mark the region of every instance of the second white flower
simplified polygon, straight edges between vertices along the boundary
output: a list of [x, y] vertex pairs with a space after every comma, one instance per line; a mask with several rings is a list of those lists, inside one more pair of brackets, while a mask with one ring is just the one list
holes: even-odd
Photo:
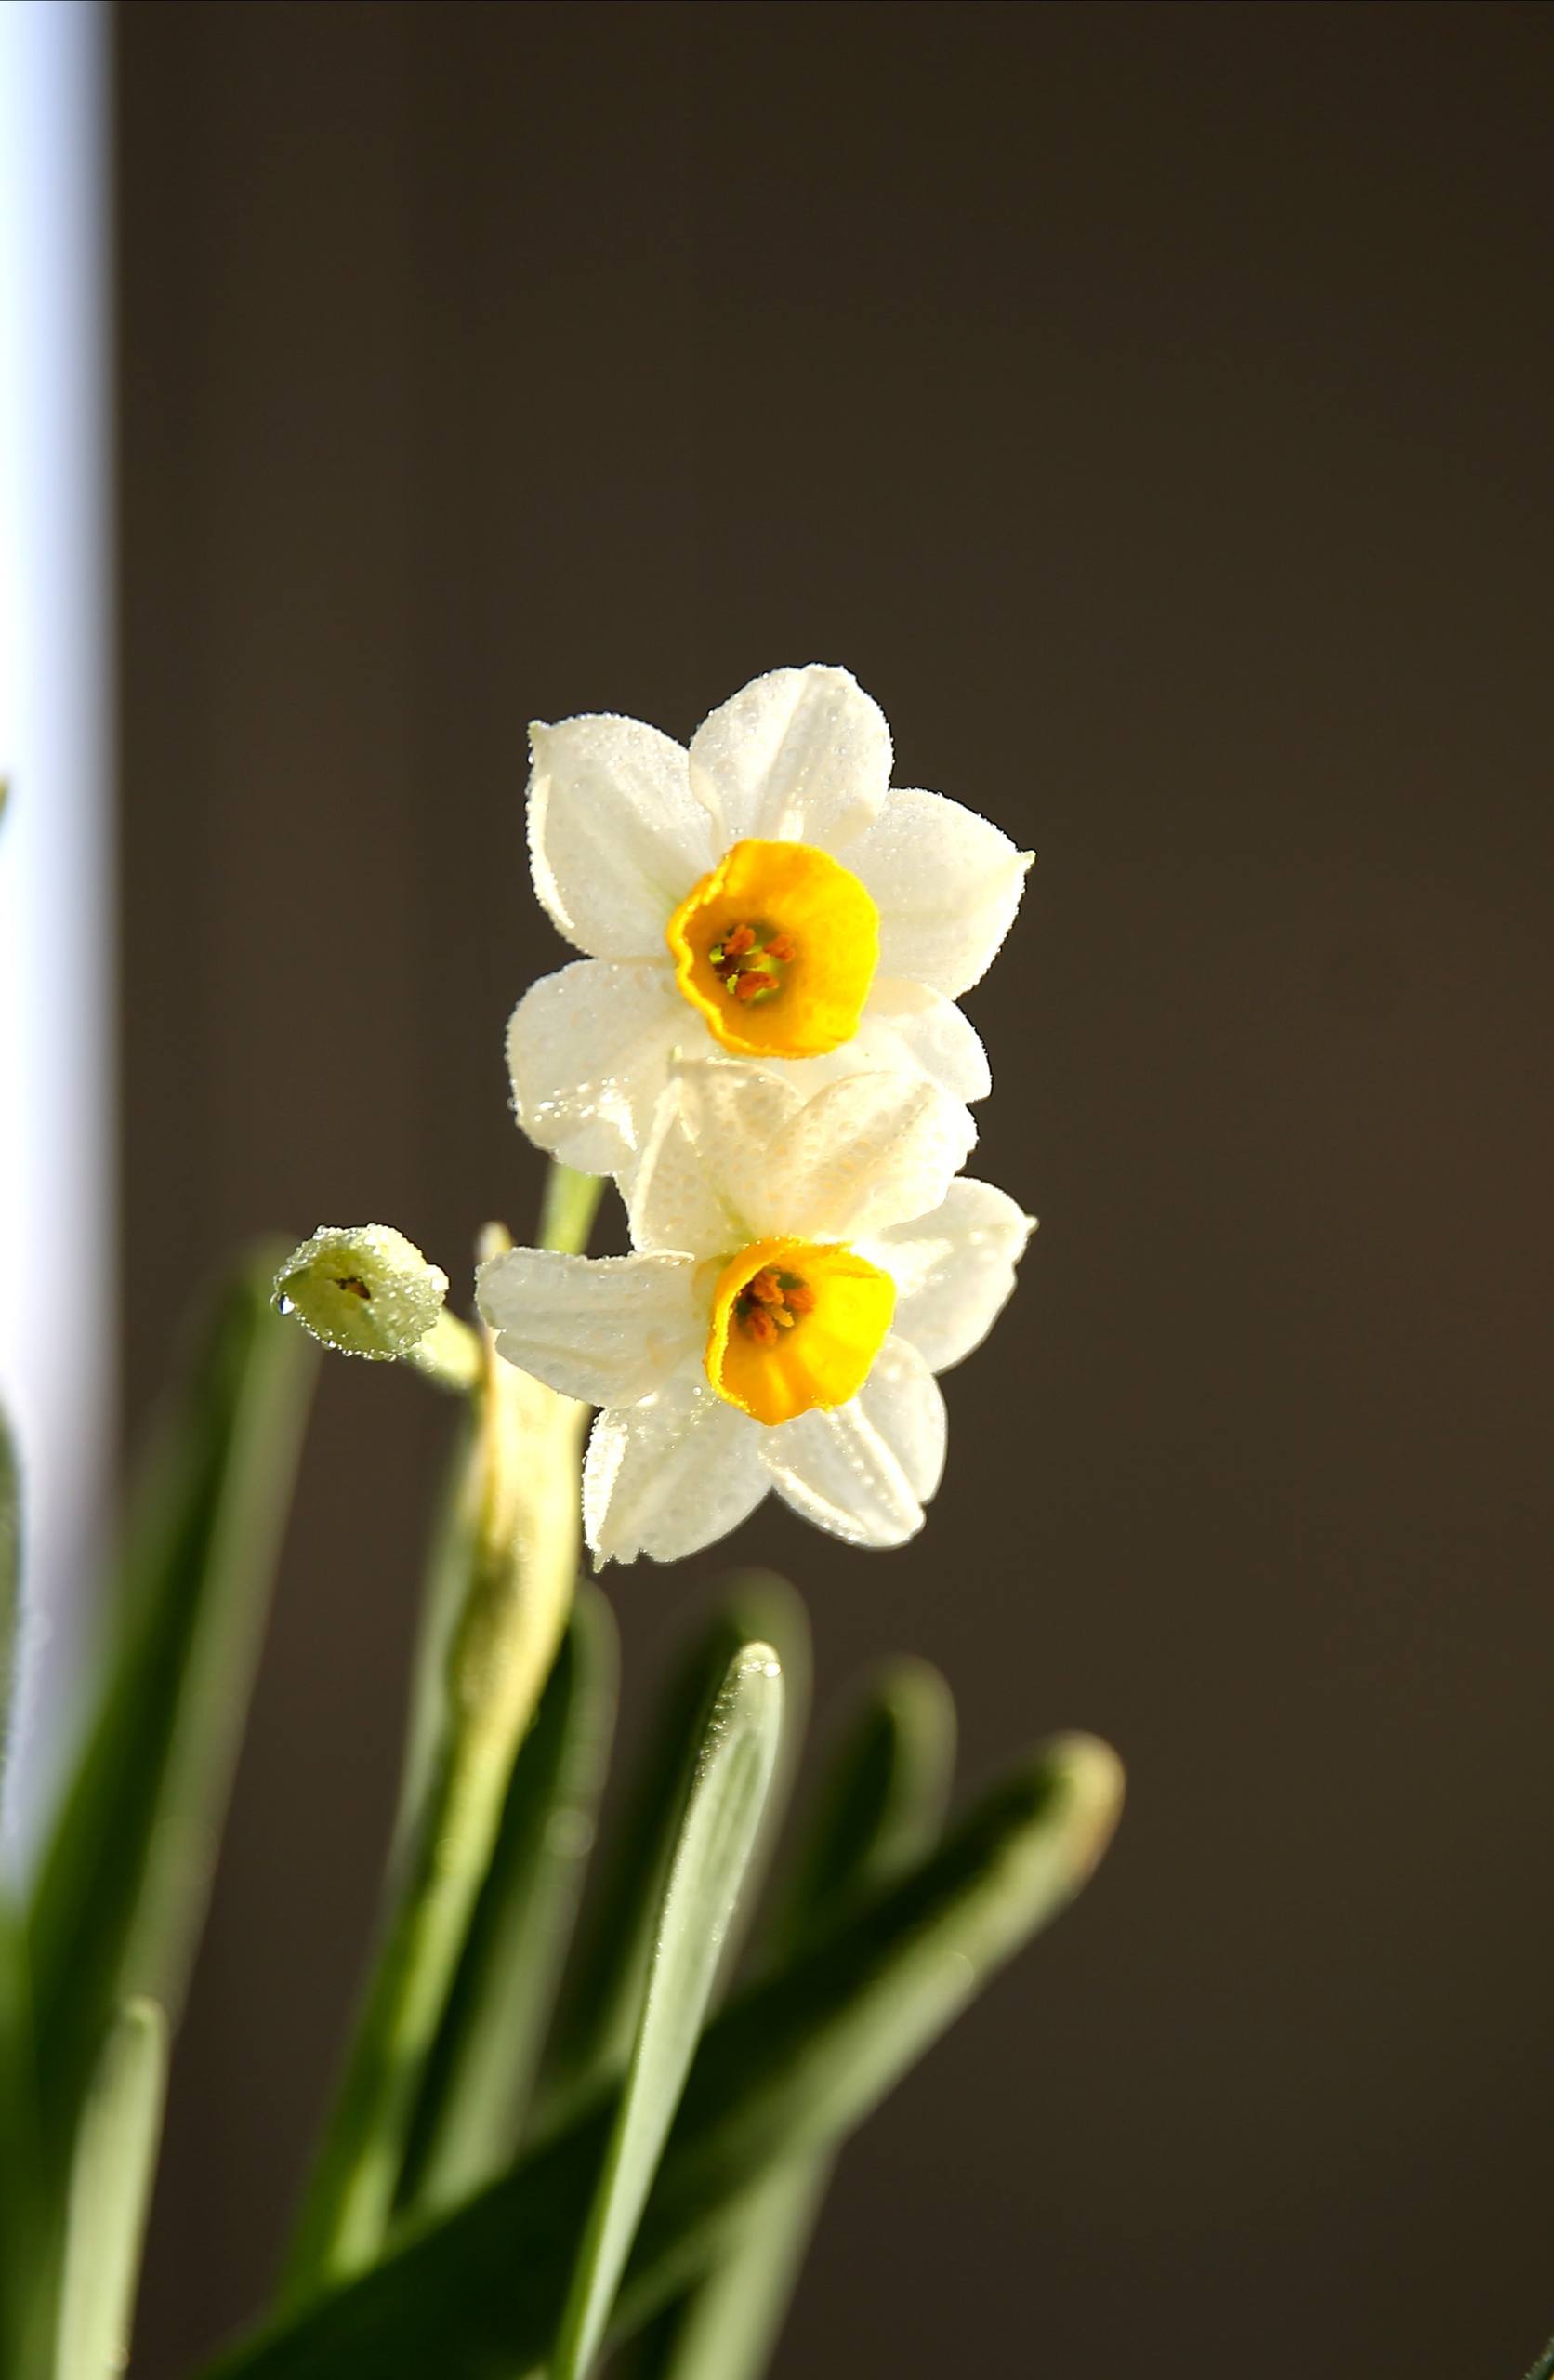
[[478, 1299], [503, 1356], [566, 1395], [602, 1408], [590, 1440], [583, 1490], [587, 1543], [599, 1559], [678, 1558], [733, 1529], [771, 1488], [816, 1525], [858, 1545], [895, 1545], [915, 1532], [942, 1470], [946, 1418], [934, 1376], [979, 1344], [1008, 1294], [1031, 1221], [997, 1188], [955, 1177], [971, 1138], [965, 1107], [926, 1081], [894, 1072], [848, 1077], [806, 1101], [788, 1082], [714, 1062], [682, 1066], [663, 1098], [629, 1199], [633, 1256], [596, 1259], [515, 1249], [481, 1267]]

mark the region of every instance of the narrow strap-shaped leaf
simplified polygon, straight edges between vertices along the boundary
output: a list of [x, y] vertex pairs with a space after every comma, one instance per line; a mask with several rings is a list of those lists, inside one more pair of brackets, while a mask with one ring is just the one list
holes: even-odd
[[533, 1728], [514, 1765], [500, 1831], [420, 2094], [400, 2187], [400, 2212], [420, 2214], [454, 2202], [508, 2165], [516, 2150], [525, 2096], [576, 1907], [614, 1724], [619, 1646], [610, 1606], [597, 1588], [583, 1586]]
[[[941, 1674], [924, 1663], [904, 1659], [890, 1665], [869, 1692], [826, 1782], [772, 1935], [772, 1949], [787, 1954], [851, 1911], [926, 1853], [942, 1828], [953, 1765], [955, 1728], [954, 1702]], [[654, 2319], [631, 2362], [633, 2380], [757, 2380], [767, 2368], [830, 2179], [833, 2158], [823, 2153], [786, 2162], [759, 2183], [726, 2248], [703, 2278]]]
[[1554, 2340], [1551, 2341], [1526, 2375], [1526, 2380], [1554, 2380]]
[[28, 2380], [50, 2369], [50, 2311], [43, 2183], [37, 2153], [31, 2003], [24, 1933], [19, 1913], [7, 1897], [0, 1893], [0, 2373]]
[[953, 1696], [940, 1673], [926, 1662], [902, 1658], [887, 1665], [869, 1687], [823, 1789], [807, 1837], [772, 1927], [772, 1952], [790, 1958], [799, 1944], [851, 1910], [927, 1854], [942, 1831], [954, 1766], [955, 1722]]
[[834, 2158], [824, 2153], [782, 2162], [744, 2195], [739, 2228], [705, 2276], [663, 2308], [630, 2349], [629, 2380], [744, 2380], [766, 2371], [784, 2322], [831, 2178]]
[[601, 2175], [581, 2241], [550, 2367], [552, 2380], [586, 2380], [603, 2339], [615, 2291], [685, 2083], [773, 1773], [782, 1729], [782, 1674], [774, 1649], [757, 1642], [742, 1647], [731, 1665], [705, 1726], [658, 1918], [635, 2041]]
[[16, 1687], [20, 1620], [21, 1517], [20, 1468], [13, 1436], [5, 1411], [0, 1408], [0, 1805], [3, 1802]]
[[[1091, 1738], [1058, 1738], [981, 1805], [933, 1857], [722, 2011], [705, 2031], [628, 2262], [616, 2308], [617, 2327], [628, 2333], [706, 2267], [742, 2218], [748, 2193], [782, 2161], [828, 2149], [862, 2120], [1006, 1959], [1080, 1889], [1105, 1848], [1121, 1805], [1121, 1770], [1113, 1753]], [[546, 2359], [565, 2296], [577, 2231], [586, 2216], [617, 2109], [612, 2097], [535, 2149], [507, 2176], [390, 2254], [372, 2270], [221, 2360], [221, 2380], [462, 2380], [527, 2373]]]
[[[785, 1799], [807, 1709], [810, 1664], [808, 1620], [801, 1599], [785, 1580], [766, 1572], [748, 1572], [732, 1580], [663, 1699], [655, 1727], [623, 1803], [622, 1821], [605, 1851], [598, 1894], [585, 1918], [559, 2002], [555, 2035], [547, 2050], [542, 2096], [542, 2121], [573, 2111], [623, 2066], [633, 2036], [662, 1894], [689, 1784], [688, 1749], [698, 1743], [706, 1714], [740, 1646], [757, 1638], [773, 1645], [783, 1672], [785, 1712], [780, 1764], [768, 1802], [763, 1850]], [[745, 1918], [753, 1895], [746, 1894], [739, 1916]]]
[[166, 1434], [120, 1582], [111, 1665], [88, 1742], [43, 1864], [33, 1914], [32, 1939], [43, 2111], [54, 2153], [62, 2154], [111, 2011], [122, 1998], [146, 1991], [176, 2015], [200, 1924], [246, 1707], [314, 1365], [311, 1344], [270, 1310], [275, 1253], [264, 1250], [232, 1284], [218, 1304], [188, 1390]]
[[445, 1723], [449, 1649], [467, 1591], [479, 1531], [481, 1483], [480, 1469], [471, 1459], [479, 1422], [469, 1407], [460, 1412], [445, 1478], [436, 1505], [425, 1560], [417, 1638], [412, 1663], [405, 1744], [395, 1831], [396, 1851], [403, 1855], [412, 1843], [434, 1777]]
[[167, 2021], [156, 2003], [138, 1998], [125, 2003], [110, 2028], [84, 2108], [71, 2177], [63, 2277], [60, 2288], [56, 2380], [111, 2380], [126, 2366], [138, 2277], [164, 2105], [167, 2051]]

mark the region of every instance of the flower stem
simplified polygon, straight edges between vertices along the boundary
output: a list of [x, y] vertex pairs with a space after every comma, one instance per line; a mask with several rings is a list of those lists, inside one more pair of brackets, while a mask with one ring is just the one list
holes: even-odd
[[[580, 1448], [586, 1409], [502, 1362], [484, 1335], [468, 1480], [477, 1518], [461, 1607], [449, 1642], [441, 1737], [399, 1868], [397, 1889], [339, 2092], [308, 2191], [283, 2289], [283, 2302], [293, 2307], [372, 2261], [387, 2232], [417, 2092], [495, 1842], [513, 1762], [532, 1721], [570, 1613], [580, 1552]], [[553, 1166], [541, 1226], [547, 1244], [583, 1250], [602, 1184]], [[482, 1255], [507, 1237], [494, 1229], [485, 1235]]]
[[553, 1159], [548, 1169], [542, 1208], [540, 1244], [544, 1249], [577, 1255], [586, 1251], [604, 1184], [604, 1177], [584, 1174]]
[[475, 1390], [481, 1371], [481, 1349], [479, 1335], [465, 1322], [444, 1310], [423, 1339], [411, 1347], [403, 1360], [437, 1385], [455, 1394], [468, 1395]]

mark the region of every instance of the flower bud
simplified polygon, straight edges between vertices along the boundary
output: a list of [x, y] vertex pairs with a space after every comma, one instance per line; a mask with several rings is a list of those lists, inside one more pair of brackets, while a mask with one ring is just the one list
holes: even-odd
[[342, 1353], [384, 1362], [409, 1356], [440, 1319], [449, 1287], [447, 1276], [396, 1229], [382, 1224], [350, 1228], [322, 1227], [296, 1249], [275, 1279], [275, 1302], [282, 1314], [294, 1314], [315, 1337]]

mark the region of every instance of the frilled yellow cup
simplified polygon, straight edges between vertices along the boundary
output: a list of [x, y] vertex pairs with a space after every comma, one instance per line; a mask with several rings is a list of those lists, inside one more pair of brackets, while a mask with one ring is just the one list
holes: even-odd
[[717, 1280], [705, 1361], [706, 1377], [718, 1395], [763, 1424], [779, 1425], [814, 1408], [827, 1409], [845, 1404], [862, 1389], [891, 1324], [896, 1287], [889, 1276], [845, 1245], [812, 1244], [791, 1238], [770, 1238], [749, 1245], [723, 1267]]
[[879, 961], [879, 918], [876, 904], [861, 881], [825, 852], [798, 842], [748, 839], [737, 842], [677, 907], [665, 932], [680, 990], [703, 1015], [721, 1047], [739, 1056], [797, 1059], [826, 1054], [853, 1038]]

